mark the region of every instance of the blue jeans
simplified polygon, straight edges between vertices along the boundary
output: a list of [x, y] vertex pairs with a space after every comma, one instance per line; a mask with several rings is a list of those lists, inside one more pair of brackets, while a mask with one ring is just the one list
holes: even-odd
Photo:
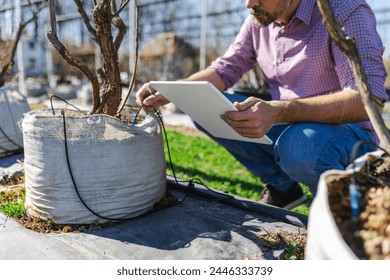
[[[350, 162], [350, 157], [353, 147], [359, 140], [366, 141], [373, 141], [372, 137], [363, 129], [359, 126], [355, 124], [332, 125], [316, 123], [298, 123], [292, 124], [274, 125], [266, 135], [273, 141], [273, 145], [268, 145], [218, 138], [214, 137], [197, 124], [194, 124], [215, 141], [221, 145], [229, 152], [254, 175], [260, 178], [263, 183], [272, 186], [276, 191], [285, 192], [297, 182], [307, 185], [314, 196], [316, 194], [319, 178], [322, 173], [328, 170], [333, 169], [344, 170]], [[358, 156], [374, 150], [373, 146], [363, 145], [359, 151]], [[246, 97], [235, 95], [226, 95], [232, 101], [241, 101], [246, 99]]]

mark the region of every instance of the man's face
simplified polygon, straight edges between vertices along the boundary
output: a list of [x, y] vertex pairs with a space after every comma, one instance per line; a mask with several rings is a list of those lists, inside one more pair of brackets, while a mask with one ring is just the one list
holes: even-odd
[[285, 13], [287, 9], [291, 6], [292, 0], [246, 0], [246, 6], [253, 17], [255, 25], [260, 28], [265, 27], [275, 21]]

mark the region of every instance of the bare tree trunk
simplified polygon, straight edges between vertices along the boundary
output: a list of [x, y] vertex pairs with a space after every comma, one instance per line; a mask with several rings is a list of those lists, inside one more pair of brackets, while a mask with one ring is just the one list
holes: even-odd
[[360, 94], [368, 115], [383, 147], [390, 154], [390, 134], [387, 128], [372, 94], [367, 84], [366, 78], [356, 44], [354, 42], [353, 38], [347, 37], [341, 28], [333, 12], [328, 0], [316, 0], [318, 6], [327, 28], [330, 35], [340, 49], [347, 57], [353, 72], [357, 89]]
[[97, 41], [100, 47], [103, 62], [103, 66], [106, 78], [106, 80], [101, 91], [102, 101], [98, 113], [104, 113], [110, 115], [115, 115], [121, 100], [121, 86], [120, 73], [117, 50], [113, 38], [111, 30], [111, 22], [112, 18], [111, 9], [111, 0], [103, 0], [93, 9], [93, 18], [96, 28], [96, 35]]

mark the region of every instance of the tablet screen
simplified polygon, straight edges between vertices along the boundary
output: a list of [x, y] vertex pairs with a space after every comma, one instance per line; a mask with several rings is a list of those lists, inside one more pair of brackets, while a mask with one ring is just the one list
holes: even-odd
[[191, 117], [196, 122], [211, 134], [216, 137], [265, 144], [272, 144], [272, 141], [266, 136], [259, 138], [251, 138], [243, 137], [238, 133], [223, 120], [219, 116], [228, 111], [237, 111], [233, 104], [212, 84], [206, 81], [152, 81], [148, 84], [177, 106], [182, 111]]

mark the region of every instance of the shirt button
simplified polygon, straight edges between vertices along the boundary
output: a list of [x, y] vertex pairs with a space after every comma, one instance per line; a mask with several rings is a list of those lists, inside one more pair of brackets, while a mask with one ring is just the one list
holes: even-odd
[[290, 87], [287, 85], [283, 85], [283, 86], [284, 89], [288, 89]]
[[285, 33], [285, 29], [283, 27], [280, 31], [281, 34], [284, 34]]
[[282, 59], [278, 59], [277, 61], [277, 65], [279, 65], [283, 63], [283, 60]]

